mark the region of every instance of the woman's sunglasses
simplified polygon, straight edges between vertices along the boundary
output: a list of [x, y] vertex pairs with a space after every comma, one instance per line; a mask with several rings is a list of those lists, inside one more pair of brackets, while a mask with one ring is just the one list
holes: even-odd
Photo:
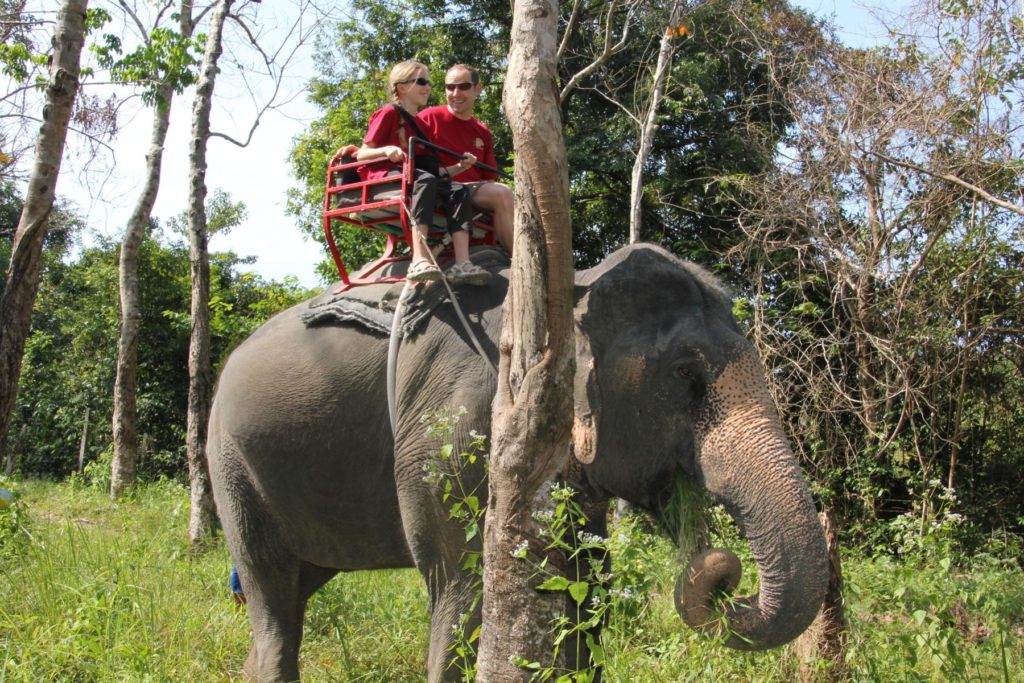
[[421, 77], [416, 78], [401, 82], [406, 84], [409, 83], [414, 83], [420, 86], [428, 86], [432, 83], [429, 79]]
[[459, 91], [467, 91], [474, 86], [471, 82], [463, 82], [459, 83], [445, 83], [445, 90], [450, 92]]

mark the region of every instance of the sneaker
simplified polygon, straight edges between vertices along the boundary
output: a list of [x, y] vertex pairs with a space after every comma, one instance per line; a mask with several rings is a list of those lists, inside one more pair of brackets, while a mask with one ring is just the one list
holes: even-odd
[[437, 281], [442, 278], [442, 273], [436, 266], [426, 259], [418, 259], [411, 264], [406, 273], [406, 280], [413, 282], [420, 282]]
[[453, 264], [445, 272], [445, 276], [451, 284], [465, 284], [477, 286], [486, 284], [490, 279], [491, 275], [489, 272], [467, 260]]

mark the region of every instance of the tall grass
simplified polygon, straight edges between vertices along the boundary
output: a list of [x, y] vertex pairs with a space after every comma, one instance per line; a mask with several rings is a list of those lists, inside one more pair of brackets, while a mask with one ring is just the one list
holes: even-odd
[[[32, 542], [4, 545], [0, 559], [0, 681], [195, 681], [238, 679], [250, 641], [245, 611], [234, 607], [225, 584], [231, 563], [222, 546], [196, 557], [186, 549], [187, 492], [169, 481], [145, 486], [121, 504], [111, 504], [102, 492], [77, 485], [31, 482], [19, 485]], [[1018, 680], [1024, 660], [1024, 586], [1016, 560], [995, 555], [960, 558], [922, 554], [899, 561], [848, 554], [845, 560], [848, 608], [852, 626], [849, 656], [854, 681]], [[731, 651], [684, 628], [671, 604], [671, 590], [679, 565], [674, 545], [644, 530], [643, 523], [628, 518], [611, 533], [620, 599], [604, 637], [609, 657], [606, 681], [792, 680], [794, 663], [785, 650], [750, 655]], [[306, 681], [420, 681], [424, 677], [427, 636], [426, 594], [418, 574], [405, 570], [340, 575], [312, 599], [307, 612], [301, 666]], [[736, 538], [723, 539], [745, 558]], [[746, 577], [743, 589], [753, 589], [754, 578]]]

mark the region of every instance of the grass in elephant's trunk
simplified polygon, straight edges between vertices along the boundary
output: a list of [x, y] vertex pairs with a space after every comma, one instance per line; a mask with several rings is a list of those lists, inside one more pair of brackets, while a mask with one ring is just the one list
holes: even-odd
[[692, 558], [709, 547], [709, 537], [711, 518], [710, 513], [711, 499], [689, 478], [678, 472], [673, 483], [670, 497], [660, 511], [658, 518], [659, 523], [676, 545], [679, 551], [679, 559], [683, 567], [687, 566]]

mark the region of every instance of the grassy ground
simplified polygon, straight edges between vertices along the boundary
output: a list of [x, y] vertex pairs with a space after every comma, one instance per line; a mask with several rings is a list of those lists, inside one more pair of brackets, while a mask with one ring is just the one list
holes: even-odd
[[[123, 503], [112, 505], [101, 492], [82, 486], [29, 482], [18, 485], [32, 541], [22, 543], [0, 524], [0, 681], [157, 681], [236, 680], [248, 647], [248, 625], [244, 611], [235, 608], [225, 587], [230, 563], [223, 546], [195, 558], [186, 551], [187, 496], [184, 489], [168, 482], [147, 486]], [[945, 558], [899, 563], [885, 559], [844, 558], [852, 629], [849, 657], [853, 680], [1020, 680], [1024, 659], [1024, 586], [1017, 563], [982, 555], [963, 568]], [[427, 620], [425, 591], [415, 571], [355, 572], [335, 579], [312, 600], [307, 617], [301, 664], [307, 681], [415, 681], [423, 678]], [[609, 658], [607, 681], [790, 680], [794, 660], [783, 651], [749, 655], [729, 651], [684, 629], [670, 602], [675, 569], [670, 548], [638, 531], [621, 529], [616, 543], [627, 545], [621, 566], [640, 583], [650, 583], [650, 597], [624, 602], [605, 635]]]

